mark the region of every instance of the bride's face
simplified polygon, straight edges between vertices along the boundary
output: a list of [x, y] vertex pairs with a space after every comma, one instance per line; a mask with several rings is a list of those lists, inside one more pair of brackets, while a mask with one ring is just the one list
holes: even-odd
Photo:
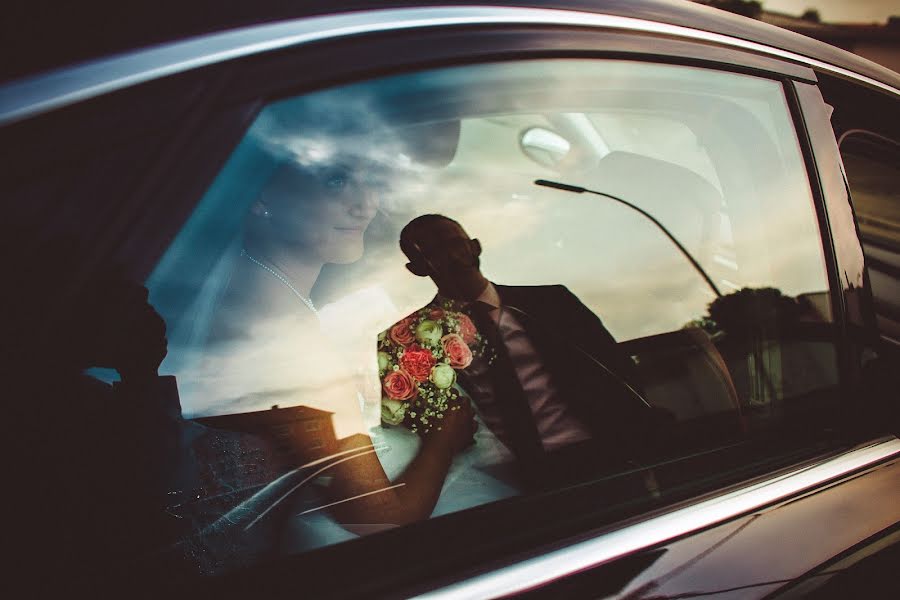
[[363, 237], [378, 208], [378, 192], [360, 170], [340, 165], [334, 165], [310, 170], [294, 167], [282, 167], [267, 187], [261, 198], [265, 213], [265, 218], [271, 225], [271, 233], [281, 243], [320, 260], [324, 263], [350, 263], [360, 259], [363, 253]]

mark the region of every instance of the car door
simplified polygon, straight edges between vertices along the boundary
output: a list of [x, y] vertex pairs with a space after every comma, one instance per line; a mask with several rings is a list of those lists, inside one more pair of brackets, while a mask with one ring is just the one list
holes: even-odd
[[[700, 32], [678, 28], [659, 36], [651, 22], [624, 23], [601, 15], [500, 9], [407, 9], [331, 16], [267, 26], [169, 47], [178, 61], [151, 52], [79, 72], [87, 80], [113, 67], [136, 69], [140, 84], [124, 87], [46, 112], [27, 106], [7, 119], [9, 270], [22, 283], [5, 314], [19, 317], [8, 365], [54, 385], [24, 387], [22, 448], [44, 443], [30, 475], [43, 500], [27, 509], [34, 529], [23, 528], [31, 568], [66, 569], [79, 582], [236, 594], [260, 591], [326, 596], [492, 596], [514, 593], [635, 596], [741, 590], [749, 598], [772, 592], [857, 543], [893, 526], [899, 515], [880, 500], [897, 490], [892, 423], [872, 418], [883, 406], [864, 397], [863, 359], [875, 350], [862, 252], [841, 180], [834, 136], [814, 71]], [[550, 465], [567, 475], [532, 489], [518, 478], [503, 429], [492, 427], [490, 405], [475, 403], [476, 443], [457, 452], [439, 479], [424, 479], [437, 496], [425, 519], [377, 501], [402, 502], [411, 467], [427, 446], [410, 430], [410, 420], [393, 421], [389, 400], [414, 411], [379, 363], [380, 340], [409, 347], [391, 335], [392, 325], [428, 306], [435, 286], [405, 270], [399, 233], [413, 217], [437, 213], [453, 217], [482, 247], [482, 267], [492, 282], [522, 289], [564, 286], [586, 326], [567, 326], [550, 300], [516, 319], [533, 340], [552, 339], [559, 355], [537, 354], [550, 375], [538, 380], [539, 398], [554, 397], [567, 425], [561, 432], [535, 407]], [[166, 322], [166, 356], [159, 371], [178, 384], [178, 411], [138, 411], [109, 404], [146, 390], [114, 382], [122, 374], [120, 353], [88, 354], [79, 342], [99, 330], [122, 327], [109, 300], [118, 298], [98, 274], [116, 263], [123, 278], [148, 288], [148, 304]], [[600, 327], [634, 370], [637, 384], [584, 349], [598, 342]], [[259, 257], [276, 239], [317, 274], [306, 288], [284, 262]], [[79, 367], [94, 367], [75, 388], [48, 348], [71, 348]], [[783, 554], [761, 554], [786, 532], [821, 524], [817, 544], [786, 541]], [[35, 540], [59, 531], [59, 556], [43, 556]], [[442, 388], [433, 377], [415, 384], [423, 397]], [[832, 516], [849, 502], [854, 514], [839, 528]], [[74, 463], [43, 471], [67, 448]], [[158, 78], [146, 60], [171, 60]], [[33, 476], [58, 472], [65, 486]], [[72, 527], [69, 514], [87, 514], [84, 525]], [[441, 328], [461, 327], [427, 313]]]

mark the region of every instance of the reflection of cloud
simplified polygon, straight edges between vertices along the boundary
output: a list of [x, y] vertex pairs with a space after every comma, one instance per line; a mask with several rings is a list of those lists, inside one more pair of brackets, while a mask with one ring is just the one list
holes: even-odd
[[[598, 315], [619, 341], [675, 330], [690, 320], [704, 314], [712, 298], [701, 278], [658, 230], [641, 217], [614, 204], [579, 197], [548, 195], [538, 190], [519, 195], [524, 178], [517, 175], [506, 178], [481, 175], [442, 186], [432, 197], [419, 199], [420, 212], [443, 212], [459, 220], [484, 246], [483, 264], [487, 275], [499, 283], [519, 285], [564, 284]], [[303, 404], [334, 413], [339, 436], [362, 430], [359, 396], [376, 402], [380, 394], [366, 374], [374, 362], [375, 338], [380, 331], [429, 301], [435, 291], [430, 280], [411, 275], [404, 267], [406, 259], [395, 244], [380, 249], [372, 268], [343, 282], [344, 294], [337, 293], [338, 300], [322, 308], [322, 330], [313, 322], [257, 314], [244, 316], [236, 329], [241, 337], [226, 345], [195, 350], [199, 357], [178, 373], [186, 413], [195, 415], [240, 412]], [[733, 235], [738, 242], [737, 270], [728, 277], [741, 287], [773, 286], [790, 295], [827, 288], [811, 204], [796, 201], [796, 195], [790, 204], [773, 189], [784, 182], [772, 182], [769, 195], [781, 204], [780, 218], [758, 228], [759, 218], [732, 218]]]
[[791, 296], [827, 289], [827, 278], [820, 236], [812, 200], [805, 177], [800, 174], [794, 177], [769, 178], [758, 181], [755, 193], [745, 200], [758, 211], [756, 215], [745, 214], [742, 220], [733, 219], [734, 226], [740, 235], [736, 236], [737, 250], [740, 255], [740, 277], [736, 282], [741, 287], [774, 287]]
[[[473, 237], [479, 237], [483, 242], [495, 247], [505, 247], [514, 243], [520, 247], [534, 234], [540, 231], [542, 210], [533, 204], [511, 196], [501, 201], [483, 203], [479, 206], [473, 207], [467, 207], [463, 210], [459, 211], [457, 220], [463, 223]], [[515, 226], [501, 227], [496, 225], [503, 222]]]
[[395, 314], [395, 309], [390, 298], [381, 287], [367, 287], [351, 293], [319, 309], [320, 331], [333, 342], [343, 347], [358, 342], [361, 337], [373, 337], [385, 328], [383, 324]]
[[662, 261], [638, 272], [625, 273], [618, 280], [604, 284], [584, 277], [567, 285], [581, 301], [595, 312], [618, 341], [623, 341], [678, 329], [687, 321], [705, 313], [707, 304], [714, 298], [694, 272], [682, 264], [673, 256], [671, 261]]
[[[416, 190], [415, 182], [419, 173], [426, 170], [425, 166], [416, 162], [411, 156], [409, 145], [415, 143], [414, 136], [389, 125], [383, 117], [381, 107], [367, 94], [353, 94], [328, 91], [273, 103], [262, 111], [247, 136], [276, 159], [292, 161], [306, 168], [328, 167], [340, 163], [366, 171], [366, 180], [385, 190], [385, 198], [400, 198], [408, 196]], [[402, 173], [402, 177], [384, 177], [395, 172]], [[391, 203], [388, 199], [386, 208], [390, 211]], [[426, 161], [429, 157], [424, 155], [419, 157]]]
[[[184, 411], [189, 416], [244, 412], [269, 409], [274, 403], [284, 406], [304, 405], [334, 413], [334, 425], [339, 437], [362, 431], [359, 393], [361, 389], [360, 357], [350, 352], [352, 345], [339, 343], [320, 332], [315, 321], [306, 315], [276, 316], [255, 313], [248, 310], [242, 315], [233, 315], [232, 319], [240, 322], [245, 334], [242, 339], [219, 343], [195, 351], [195, 360], [186, 360], [184, 370], [177, 373]], [[369, 336], [369, 332], [361, 331], [360, 338]], [[358, 310], [365, 310], [365, 305], [360, 305]]]
[[[531, 196], [513, 197], [529, 179], [521, 176], [493, 177], [483, 173], [444, 186], [422, 202], [419, 212], [442, 212], [460, 221], [470, 234], [481, 239], [484, 250], [482, 262], [485, 273], [500, 284], [533, 285], [563, 283], [599, 314], [618, 340], [629, 339], [676, 329], [688, 321], [702, 315], [713, 298], [707, 286], [676, 248], [646, 219], [629, 210], [601, 199], [529, 190]], [[774, 180], [763, 190], [780, 208], [778, 220], [746, 213], [733, 219], [730, 234], [739, 240], [737, 270], [718, 270], [712, 261], [704, 265], [714, 277], [726, 278], [739, 287], [775, 286], [790, 296], [827, 288], [818, 234], [811, 206], [775, 189], [794, 190], [790, 182]], [[397, 308], [393, 317], [399, 318], [427, 302], [435, 292], [430, 280], [415, 277], [403, 268], [407, 258], [393, 245], [357, 284], [378, 285], [387, 291]], [[722, 238], [718, 245], [731, 246], [730, 239]], [[384, 327], [395, 321], [387, 319]]]
[[[560, 175], [530, 162], [520, 150], [518, 137], [523, 127], [552, 124], [553, 113], [596, 109], [612, 149], [640, 151], [685, 167], [701, 163], [715, 175], [725, 199], [706, 210], [718, 220], [720, 210], [729, 221], [711, 233], [701, 231], [698, 209], [686, 210], [685, 191], [664, 178], [653, 187], [654, 203], [641, 204], [662, 219], [692, 252], [700, 254], [723, 248], [728, 260], [703, 262], [715, 280], [729, 279], [737, 287], [775, 287], [790, 295], [827, 289], [824, 261], [808, 186], [778, 83], [697, 69], [607, 61], [548, 61], [478, 67], [361, 84], [280, 101], [266, 108], [251, 129], [251, 139], [277, 157], [308, 165], [329, 164], [338, 157], [355, 157], [366, 163], [381, 193], [381, 216], [396, 230], [417, 214], [437, 212], [454, 218], [483, 243], [483, 270], [493, 281], [515, 285], [564, 284], [601, 317], [616, 339], [625, 340], [673, 330], [704, 314], [712, 296], [703, 281], [665, 236], [643, 217], [609, 200], [535, 187], [534, 178]], [[359, 418], [359, 396], [379, 396], [369, 379], [377, 333], [429, 301], [436, 291], [429, 280], [410, 275], [395, 239], [373, 248], [330, 296], [339, 299], [322, 308], [322, 321], [260, 313], [234, 316], [228, 324], [236, 333], [227, 345], [174, 349], [186, 413], [197, 415], [303, 404], [336, 413], [336, 420], [351, 429]], [[698, 103], [717, 94], [717, 103], [754, 104], [753, 114], [765, 127], [789, 175], [734, 172], [756, 164], [748, 146], [746, 160], [722, 161], [689, 124], [696, 121], [698, 104], [677, 104], [679, 98]], [[194, 216], [225, 245], [238, 238], [244, 213], [266, 178], [248, 158], [243, 166], [230, 163], [216, 184], [224, 188], [216, 205], [205, 200]], [[417, 155], [396, 121], [445, 118], [464, 114], [456, 154], [441, 164], [416, 160], [438, 156], [433, 147]], [[196, 297], [216, 273], [212, 236], [192, 233], [172, 246], [187, 256], [200, 247], [212, 257], [207, 263], [184, 261], [162, 271], [174, 297]], [[674, 125], [677, 134], [644, 139], [626, 126], [643, 113]], [[507, 81], [506, 95], [483, 92]], [[625, 192], [639, 188], [631, 176], [623, 178]], [[173, 329], [193, 323], [190, 311]], [[602, 192], [610, 179], [596, 181]]]

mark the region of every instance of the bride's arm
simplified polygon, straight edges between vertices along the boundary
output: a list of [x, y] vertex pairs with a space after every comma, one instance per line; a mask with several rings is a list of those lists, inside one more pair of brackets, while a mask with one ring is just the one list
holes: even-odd
[[[433, 510], [454, 455], [471, 443], [475, 427], [473, 410], [467, 401], [459, 410], [447, 411], [440, 430], [435, 430], [424, 436], [418, 453], [399, 477], [389, 480], [376, 454], [371, 452], [340, 463], [334, 467], [334, 478], [330, 487], [332, 500], [336, 502], [351, 498], [355, 499], [334, 505], [333, 512], [338, 521], [344, 524], [389, 524], [400, 525], [428, 518]], [[365, 435], [347, 439], [339, 450], [346, 450], [372, 443]]]

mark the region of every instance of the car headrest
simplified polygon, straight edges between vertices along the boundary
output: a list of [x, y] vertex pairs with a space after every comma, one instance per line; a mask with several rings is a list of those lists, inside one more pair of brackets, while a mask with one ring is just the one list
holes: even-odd
[[614, 151], [603, 157], [592, 171], [591, 178], [598, 186], [598, 190], [618, 196], [644, 208], [676, 203], [689, 203], [702, 212], [716, 213], [721, 205], [722, 197], [718, 190], [702, 176], [680, 165], [646, 156], [624, 151]]

